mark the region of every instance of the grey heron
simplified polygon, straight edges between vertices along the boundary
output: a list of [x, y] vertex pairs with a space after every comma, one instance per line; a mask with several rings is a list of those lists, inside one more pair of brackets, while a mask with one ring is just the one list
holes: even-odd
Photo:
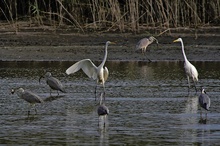
[[[206, 111], [209, 111], [210, 105], [210, 99], [208, 95], [207, 95], [205, 90], [206, 89], [202, 88], [201, 93], [199, 97], [199, 103], [201, 108], [205, 109]], [[202, 117], [202, 109], [201, 109], [200, 114], [201, 119]], [[207, 118], [207, 112], [206, 113], [206, 120]]]
[[[93, 79], [98, 81], [96, 82], [102, 85], [104, 89], [104, 94], [105, 92], [105, 83], [108, 77], [109, 73], [108, 68], [106, 67], [104, 68], [105, 63], [107, 58], [107, 49], [109, 44], [116, 44], [113, 42], [107, 41], [105, 47], [105, 54], [102, 62], [98, 67], [89, 59], [84, 59], [77, 62], [71, 66], [66, 70], [66, 74], [69, 75], [74, 73], [82, 69], [85, 74], [90, 78], [94, 78]], [[96, 90], [97, 86], [96, 84], [95, 93], [95, 98], [96, 96]]]
[[179, 38], [173, 41], [174, 42], [181, 42], [182, 49], [182, 53], [184, 58], [185, 63], [184, 64], [185, 72], [187, 77], [188, 83], [188, 91], [189, 93], [190, 85], [190, 78], [192, 78], [192, 80], [193, 80], [196, 92], [197, 92], [196, 83], [197, 81], [198, 83], [198, 72], [194, 65], [193, 65], [189, 62], [187, 58], [184, 50], [184, 46], [182, 38]]
[[60, 91], [64, 93], [66, 93], [65, 89], [64, 91], [64, 86], [62, 84], [57, 78], [53, 77], [51, 73], [50, 72], [46, 72], [46, 74], [45, 75], [40, 77], [39, 80], [39, 84], [41, 79], [42, 78], [46, 78], [46, 83], [49, 85], [50, 89], [50, 96], [52, 91], [51, 92], [51, 88], [53, 90], [56, 90], [58, 95], [59, 95], [59, 92], [57, 91]]
[[[136, 45], [136, 51], [140, 49], [142, 50], [142, 54], [145, 54], [146, 52], [147, 47], [155, 41], [156, 41], [158, 47], [158, 41], [155, 37], [151, 36], [148, 38], [142, 38]], [[151, 60], [147, 58], [150, 62], [151, 62]]]
[[97, 109], [97, 112], [100, 119], [100, 116], [103, 116], [104, 118], [104, 125], [105, 127], [106, 117], [109, 113], [109, 110], [107, 106], [105, 106], [105, 100], [103, 103], [103, 93], [101, 93], [100, 98], [100, 104]]
[[[35, 105], [37, 103], [43, 103], [44, 101], [37, 95], [31, 92], [32, 91], [25, 90], [22, 88], [18, 88], [16, 89], [12, 89], [11, 92], [12, 94], [16, 93], [21, 99], [23, 99], [29, 103], [30, 103], [30, 106], [34, 106], [35, 107], [35, 111], [37, 114], [37, 111]], [[30, 108], [28, 111], [28, 115], [30, 112]]]

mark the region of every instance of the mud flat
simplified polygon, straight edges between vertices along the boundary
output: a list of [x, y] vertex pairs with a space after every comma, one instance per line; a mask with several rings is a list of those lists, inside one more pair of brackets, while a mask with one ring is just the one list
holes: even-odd
[[[1, 52], [0, 55], [1, 61], [77, 61], [85, 58], [89, 58], [95, 61], [100, 61], [103, 57], [105, 42], [109, 40], [117, 43], [118, 44], [109, 46], [108, 53], [108, 61], [143, 61], [148, 59], [139, 52], [134, 52], [135, 44], [142, 38], [150, 34], [138, 34], [124, 33], [126, 34], [118, 33], [107, 33], [101, 34], [97, 33], [85, 34], [76, 33], [65, 31], [54, 32], [46, 31], [31, 31], [29, 30], [16, 33], [3, 31], [0, 34], [0, 48]], [[179, 37], [182, 37], [184, 41], [186, 54], [189, 60], [194, 61], [220, 61], [220, 28], [216, 28], [213, 30], [201, 30], [196, 35], [190, 31], [177, 32], [157, 37], [159, 41], [159, 46], [157, 47], [156, 43], [149, 46], [149, 50], [147, 53], [148, 57], [153, 61], [161, 61], [166, 60], [170, 61], [179, 60], [183, 60], [181, 49], [179, 43], [173, 43], [173, 40]]]

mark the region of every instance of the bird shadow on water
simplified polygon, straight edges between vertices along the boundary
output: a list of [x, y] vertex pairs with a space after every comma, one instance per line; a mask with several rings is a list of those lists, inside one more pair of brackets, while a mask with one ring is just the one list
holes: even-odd
[[58, 95], [54, 96], [49, 96], [44, 99], [44, 102], [51, 102], [58, 99], [65, 97], [65, 95]]
[[205, 120], [204, 118], [200, 118], [198, 123], [201, 124], [207, 124], [207, 120], [208, 121], [205, 117]]

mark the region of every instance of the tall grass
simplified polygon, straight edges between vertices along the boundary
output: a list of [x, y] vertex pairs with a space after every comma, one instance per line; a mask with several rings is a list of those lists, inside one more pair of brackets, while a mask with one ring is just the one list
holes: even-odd
[[136, 32], [153, 27], [162, 28], [191, 27], [195, 27], [195, 28], [207, 25], [220, 25], [220, 0], [27, 0], [23, 1], [19, 0], [2, 0], [0, 3], [0, 19], [4, 20], [8, 23], [17, 31], [16, 26], [18, 21], [26, 21], [28, 17], [30, 23], [35, 23], [38, 25], [48, 25], [58, 27], [65, 25], [72, 26], [80, 31], [118, 31], [123, 32], [127, 31]]

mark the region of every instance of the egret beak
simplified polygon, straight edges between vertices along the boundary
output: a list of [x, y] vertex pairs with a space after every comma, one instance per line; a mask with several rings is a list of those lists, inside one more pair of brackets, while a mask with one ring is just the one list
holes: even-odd
[[179, 40], [177, 39], [172, 42], [179, 42]]

